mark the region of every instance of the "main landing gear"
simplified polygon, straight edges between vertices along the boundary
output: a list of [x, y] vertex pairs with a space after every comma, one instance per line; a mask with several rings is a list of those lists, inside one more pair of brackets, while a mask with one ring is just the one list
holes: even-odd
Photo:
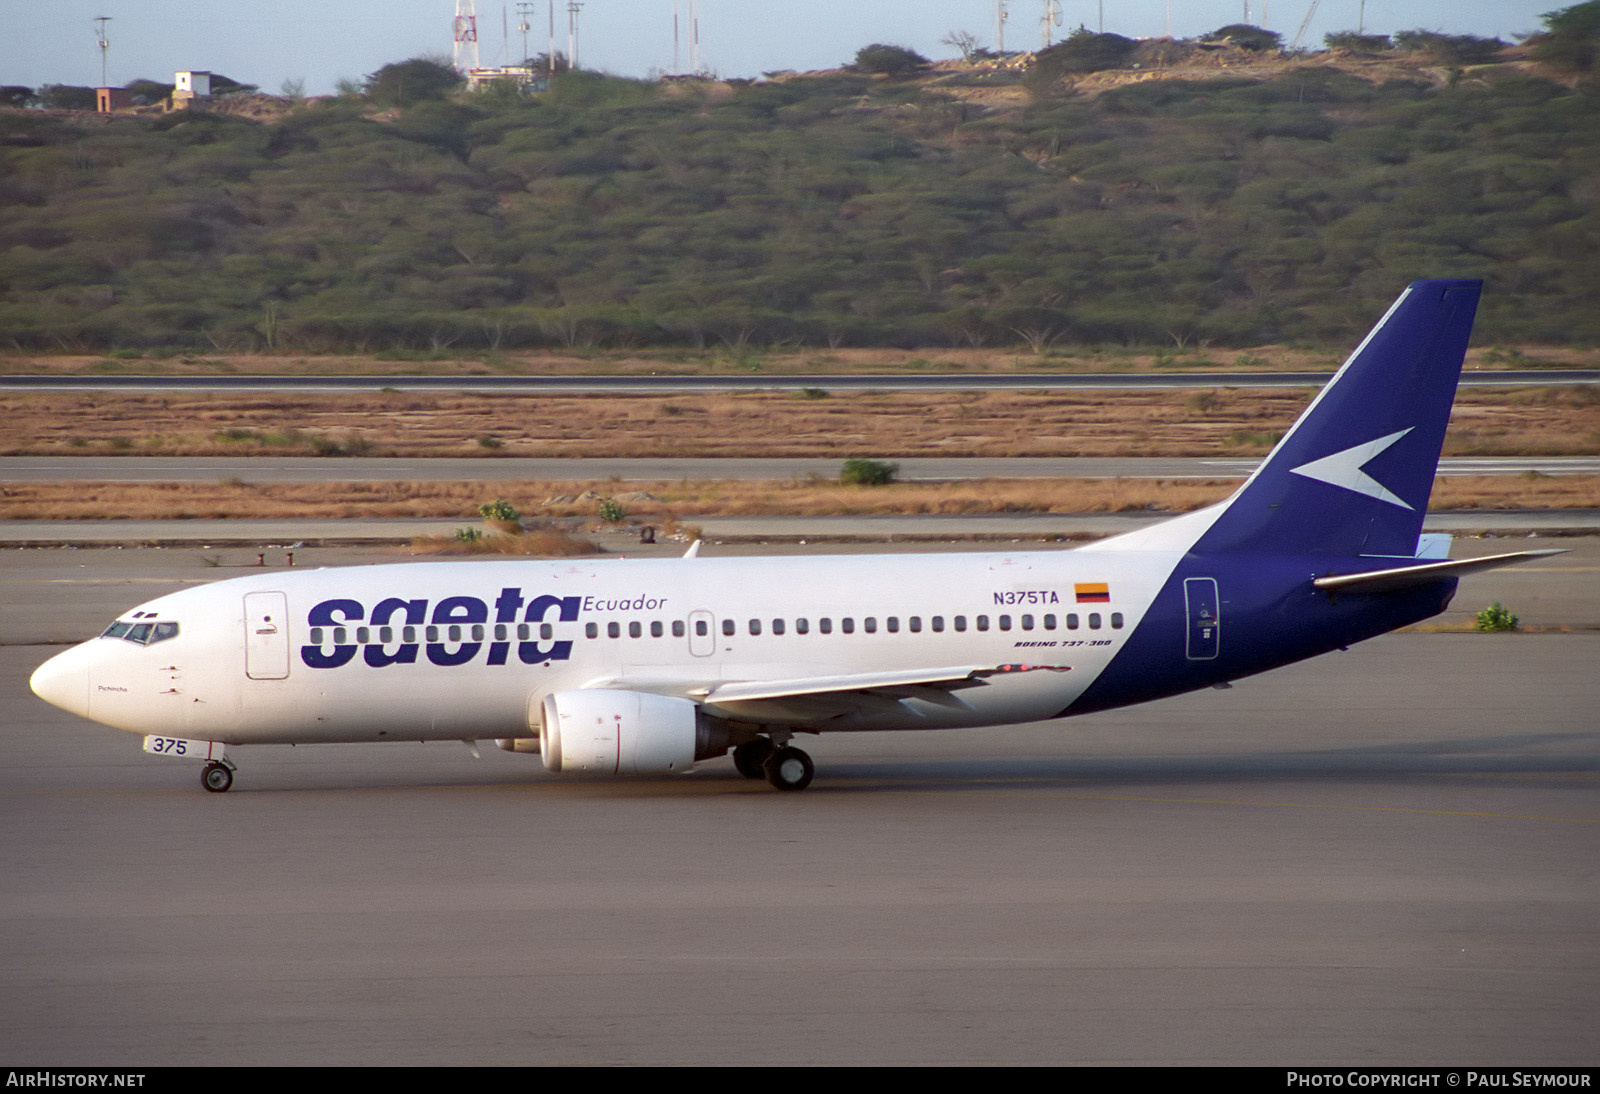
[[735, 747], [732, 753], [736, 769], [747, 778], [765, 778], [775, 789], [793, 791], [802, 790], [810, 784], [814, 776], [814, 765], [807, 753], [790, 745], [777, 745], [764, 736]]

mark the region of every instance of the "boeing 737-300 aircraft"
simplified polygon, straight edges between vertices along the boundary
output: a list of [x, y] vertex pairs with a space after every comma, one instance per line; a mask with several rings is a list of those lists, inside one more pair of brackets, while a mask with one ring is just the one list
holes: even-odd
[[674, 560], [415, 563], [263, 574], [162, 595], [122, 615], [99, 637], [57, 654], [31, 676], [32, 691], [61, 709], [144, 736], [146, 751], [202, 760], [205, 789], [227, 791], [236, 769], [228, 748], [253, 744], [492, 738], [511, 752], [539, 752], [548, 771], [630, 775], [677, 772], [731, 751], [738, 772], [790, 791], [809, 785], [814, 765], [792, 742], [797, 734], [983, 726], [1064, 718], [1213, 686], [1352, 644], [1444, 611], [1462, 574], [1553, 552], [1524, 552], [1466, 561], [1448, 560], [1449, 538], [1420, 532], [1481, 287], [1478, 281], [1438, 280], [1411, 284], [1246, 483], [1229, 500], [1153, 527], [1071, 550], [904, 556], [709, 559], [690, 553]]

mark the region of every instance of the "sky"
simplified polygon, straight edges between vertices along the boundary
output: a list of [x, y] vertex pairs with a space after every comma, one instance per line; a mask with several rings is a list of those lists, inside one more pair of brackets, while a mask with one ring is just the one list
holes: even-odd
[[[287, 81], [299, 81], [307, 94], [331, 93], [340, 79], [358, 80], [387, 63], [424, 55], [451, 56], [455, 0], [0, 0], [0, 85], [100, 84], [102, 55], [95, 38], [95, 16], [108, 16], [107, 78], [114, 87], [143, 76], [169, 83], [177, 69], [207, 70], [278, 93]], [[906, 46], [934, 59], [958, 55], [940, 40], [954, 30], [968, 31], [989, 47], [996, 45], [996, 0], [697, 0], [701, 67], [723, 77], [756, 77], [768, 71], [831, 68], [849, 62], [860, 47], [877, 41]], [[1388, 33], [1413, 28], [1509, 39], [1541, 29], [1540, 14], [1567, 5], [1555, 0], [1320, 0], [1301, 44], [1320, 47], [1325, 33], [1355, 29], [1363, 14], [1367, 33]], [[633, 78], [689, 69], [686, 30], [674, 62], [673, 25], [675, 8], [686, 25], [690, 0], [584, 0], [579, 15], [579, 65]], [[1161, 36], [1170, 17], [1173, 36], [1190, 37], [1245, 19], [1247, 0], [1055, 0], [1063, 16], [1059, 35], [1080, 25], [1132, 37]], [[494, 66], [522, 55], [517, 2], [476, 0], [481, 64]], [[1005, 46], [1008, 50], [1039, 48], [1045, 0], [1006, 0]], [[1248, 0], [1251, 21], [1293, 40], [1312, 0]], [[547, 46], [550, 4], [557, 6], [557, 49], [567, 51], [568, 0], [532, 0], [528, 52], [541, 54]]]

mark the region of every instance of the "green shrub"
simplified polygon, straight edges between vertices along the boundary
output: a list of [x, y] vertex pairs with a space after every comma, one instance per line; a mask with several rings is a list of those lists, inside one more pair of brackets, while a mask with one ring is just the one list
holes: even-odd
[[1231, 42], [1245, 49], [1258, 52], [1275, 51], [1281, 47], [1282, 35], [1254, 25], [1241, 23], [1227, 25], [1207, 35], [1202, 35], [1200, 40], [1204, 42]]
[[484, 520], [495, 521], [517, 522], [520, 518], [520, 513], [511, 503], [503, 499], [497, 499], [493, 502], [481, 504], [478, 509]]
[[1386, 51], [1394, 47], [1388, 35], [1382, 34], [1366, 35], [1351, 31], [1341, 31], [1324, 35], [1324, 42], [1328, 49], [1360, 54], [1372, 54]]
[[406, 61], [387, 64], [366, 77], [363, 91], [376, 103], [383, 106], [408, 106], [426, 99], [443, 98], [459, 86], [463, 80], [445, 60], [428, 57], [416, 57]]
[[454, 537], [457, 541], [468, 544], [475, 544], [483, 539], [483, 532], [479, 529], [468, 527], [460, 527], [455, 532]]
[[1476, 629], [1485, 632], [1508, 632], [1518, 630], [1520, 622], [1517, 616], [1498, 601], [1476, 614]]
[[626, 517], [626, 513], [620, 504], [613, 499], [608, 498], [601, 501], [599, 505], [599, 517], [608, 523], [618, 523]]
[[887, 484], [895, 481], [899, 468], [899, 464], [867, 459], [852, 458], [844, 461], [839, 480], [844, 484], [870, 486]]
[[858, 50], [853, 67], [860, 72], [887, 75], [891, 77], [907, 76], [927, 66], [928, 60], [916, 52], [907, 48], [889, 44], [875, 43]]

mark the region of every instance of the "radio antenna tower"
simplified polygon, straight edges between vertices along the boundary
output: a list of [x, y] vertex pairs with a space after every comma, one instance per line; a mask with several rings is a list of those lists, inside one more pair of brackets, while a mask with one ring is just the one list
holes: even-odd
[[[700, 75], [699, 42], [699, 29], [697, 9], [697, 0], [686, 0], [686, 17], [689, 48], [689, 74]], [[673, 66], [675, 73], [680, 74], [684, 72], [680, 64], [680, 38], [678, 1], [674, 0], [674, 51]]]
[[[475, 0], [457, 0], [454, 24], [454, 67], [458, 72], [481, 67], [478, 48], [478, 34], [475, 9]], [[469, 56], [466, 65], [463, 64], [463, 54]]]
[[531, 28], [530, 20], [534, 7], [532, 2], [520, 2], [517, 4], [519, 15], [519, 23], [517, 29], [521, 32], [522, 42], [522, 53], [518, 63], [526, 63], [529, 57], [528, 48], [528, 32]]
[[101, 87], [109, 86], [107, 75], [109, 40], [107, 36], [105, 24], [110, 21], [110, 17], [94, 17], [96, 26], [95, 31], [98, 45], [102, 55], [102, 76]]
[[567, 7], [569, 15], [569, 70], [576, 71], [579, 67], [578, 51], [579, 39], [578, 31], [579, 13], [583, 5], [579, 0], [569, 0]]
[[[700, 75], [699, 42], [699, 30], [697, 8], [697, 0], [686, 0], [686, 11], [690, 61], [688, 72], [693, 75]], [[683, 75], [684, 71], [680, 62], [680, 25], [678, 0], [674, 0], [673, 21], [673, 74]]]
[[1008, 17], [1006, 0], [997, 0], [996, 18], [997, 56], [1003, 59], [1005, 55], [1004, 38], [1004, 24]]
[[1044, 11], [1041, 21], [1044, 48], [1049, 49], [1052, 44], [1053, 28], [1062, 24], [1062, 12], [1059, 0], [1045, 0]]

